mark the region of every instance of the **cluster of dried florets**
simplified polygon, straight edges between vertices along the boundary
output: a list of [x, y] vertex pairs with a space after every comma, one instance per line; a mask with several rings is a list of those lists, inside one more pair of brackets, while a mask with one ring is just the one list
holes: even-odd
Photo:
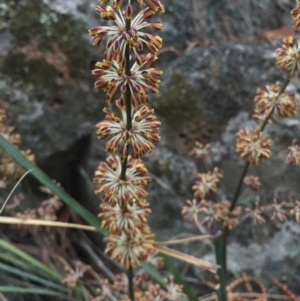
[[[147, 192], [144, 187], [151, 179], [146, 175], [147, 171], [140, 158], [154, 149], [154, 143], [160, 140], [158, 132], [160, 123], [154, 114], [154, 110], [148, 107], [148, 92], [157, 93], [160, 82], [159, 77], [163, 71], [149, 66], [158, 59], [157, 54], [162, 45], [162, 39], [158, 35], [145, 32], [145, 30], [152, 29], [158, 30], [162, 28], [162, 23], [150, 20], [157, 13], [163, 13], [165, 9], [160, 0], [139, 0], [133, 1], [113, 0], [109, 6], [97, 6], [96, 10], [102, 19], [110, 21], [110, 25], [96, 27], [90, 30], [90, 35], [94, 37], [93, 44], [98, 46], [106, 37], [107, 43], [103, 61], [96, 63], [96, 69], [91, 72], [97, 77], [94, 87], [101, 88], [107, 92], [107, 104], [115, 102], [117, 111], [108, 108], [104, 108], [105, 119], [96, 125], [98, 138], [103, 139], [108, 138], [104, 149], [111, 154], [105, 161], [100, 164], [95, 174], [95, 183], [99, 185], [95, 193], [102, 193], [101, 213], [102, 225], [110, 234], [106, 239], [107, 245], [106, 251], [114, 259], [128, 268], [137, 266], [153, 252], [153, 235], [147, 223], [147, 218], [150, 213], [149, 205], [145, 199]], [[100, 0], [101, 4], [108, 4], [109, 0]], [[139, 10], [135, 15], [134, 10]]]
[[[12, 202], [5, 206], [5, 210], [10, 212], [10, 214], [14, 215], [18, 218], [26, 220], [27, 219], [34, 219], [48, 221], [56, 221], [58, 218], [58, 213], [61, 208], [63, 204], [59, 198], [55, 195], [45, 186], [42, 186], [38, 189], [46, 195], [44, 199], [37, 208], [28, 208], [22, 212], [18, 212], [14, 209], [17, 208], [24, 197], [20, 200], [18, 196], [18, 198], [14, 198]], [[29, 231], [32, 233], [36, 233], [40, 228], [36, 226], [26, 226], [22, 225], [22, 227], [25, 231]], [[51, 229], [50, 227], [46, 229], [49, 234]]]
[[300, 146], [298, 145], [296, 140], [294, 139], [291, 146], [289, 147], [288, 148], [288, 154], [286, 158], [286, 163], [289, 164], [299, 164], [300, 162]]
[[[247, 163], [245, 171], [247, 171], [249, 165], [256, 165], [260, 163], [261, 159], [268, 159], [271, 154], [271, 141], [267, 134], [262, 132], [271, 119], [285, 118], [296, 115], [298, 106], [294, 92], [285, 92], [287, 85], [292, 77], [299, 72], [300, 63], [300, 46], [296, 45], [293, 37], [283, 41], [283, 47], [277, 50], [278, 55], [277, 64], [282, 70], [288, 72], [288, 77], [285, 83], [281, 86], [279, 82], [272, 85], [267, 85], [265, 90], [259, 88], [254, 99], [255, 109], [255, 116], [261, 123], [254, 129], [242, 129], [237, 132], [236, 151]], [[217, 184], [222, 176], [219, 172], [216, 166], [212, 172], [199, 173], [196, 181], [192, 188], [194, 191], [194, 198], [192, 201], [188, 200], [187, 205], [183, 207], [182, 213], [187, 220], [210, 227], [215, 223], [221, 224], [221, 226], [231, 229], [241, 221], [251, 218], [253, 222], [261, 224], [265, 222], [267, 218], [282, 222], [286, 220], [289, 215], [293, 215], [298, 223], [300, 217], [298, 201], [293, 204], [274, 201], [272, 205], [263, 207], [256, 201], [253, 207], [235, 207], [238, 195], [232, 204], [226, 200], [216, 203], [207, 200], [209, 193], [217, 191]], [[295, 139], [292, 144], [288, 149], [288, 153], [286, 159], [287, 163], [300, 164], [300, 149]], [[195, 146], [189, 154], [204, 161], [211, 151], [209, 144], [204, 146], [200, 143], [196, 142]], [[243, 183], [252, 189], [256, 191], [260, 188], [261, 184], [258, 177], [251, 175], [243, 178]]]
[[[137, 273], [134, 277], [134, 294], [135, 300], [144, 301], [170, 301], [168, 300], [177, 301], [181, 301], [186, 296], [182, 291], [182, 286], [175, 283], [173, 277], [166, 277], [164, 280], [166, 289], [163, 289], [156, 283], [153, 280], [148, 274], [142, 273]], [[101, 288], [99, 290], [99, 296], [93, 299], [92, 301], [104, 301], [108, 300], [115, 301], [120, 300], [125, 301], [129, 301], [131, 300], [127, 293], [128, 281], [126, 274], [120, 274], [116, 276], [115, 282], [111, 283], [105, 279], [101, 279], [99, 284]]]
[[266, 159], [270, 157], [271, 151], [270, 152], [271, 141], [266, 134], [262, 133], [261, 131], [257, 130], [252, 131], [248, 129], [239, 130], [237, 134], [236, 151], [240, 154], [241, 158], [245, 158], [250, 164], [258, 164], [261, 159], [266, 158]]
[[[215, 167], [212, 172], [208, 171], [205, 173], [198, 173], [196, 181], [192, 188], [194, 191], [194, 200], [187, 200], [187, 205], [183, 207], [182, 213], [185, 219], [191, 222], [198, 223], [199, 220], [202, 225], [205, 225], [210, 228], [214, 222], [220, 223], [222, 225], [231, 228], [238, 224], [241, 213], [241, 209], [239, 206], [233, 210], [231, 210], [230, 202], [226, 200], [216, 203], [206, 200], [210, 193], [217, 191], [217, 185], [223, 176], [219, 171], [217, 167]], [[196, 142], [194, 147], [190, 153], [191, 155], [204, 160], [211, 152], [209, 144], [206, 145]]]
[[208, 201], [204, 200], [198, 201], [194, 198], [192, 201], [188, 200], [187, 205], [183, 207], [182, 213], [187, 220], [195, 223], [199, 221], [203, 225], [211, 228], [214, 223], [221, 223], [222, 226], [228, 226], [230, 230], [239, 223], [241, 214], [241, 207], [237, 207], [232, 212], [230, 209], [230, 201], [224, 200], [218, 203], [213, 203], [212, 201]]
[[231, 229], [244, 220], [251, 220], [255, 224], [263, 224], [268, 220], [280, 222], [285, 222], [289, 217], [300, 223], [300, 201], [296, 201], [295, 203], [279, 202], [275, 199], [274, 199], [272, 204], [267, 206], [263, 206], [256, 202], [252, 205], [244, 206], [238, 206], [232, 209], [229, 201], [225, 200], [218, 203], [204, 200], [198, 201], [194, 198], [192, 201], [188, 200], [186, 206], [184, 206], [182, 211], [184, 218], [190, 222], [195, 223], [199, 222], [210, 229], [214, 225], [220, 225]]
[[75, 287], [80, 279], [82, 279], [86, 271], [88, 271], [89, 267], [89, 266], [86, 265], [79, 261], [78, 260], [75, 264], [75, 269], [69, 266], [65, 266], [65, 277], [62, 281], [62, 283], [71, 288]]
[[203, 198], [211, 191], [212, 191], [216, 192], [219, 179], [223, 177], [221, 173], [218, 172], [218, 168], [216, 166], [213, 171], [214, 172], [200, 173], [197, 176], [197, 180], [192, 188], [194, 191], [194, 197], [197, 198]]
[[[23, 168], [16, 162], [6, 153], [4, 153], [0, 148], [0, 164], [1, 184], [1, 188], [5, 188], [10, 181], [10, 179], [19, 179], [25, 172]], [[21, 136], [14, 132], [14, 127], [10, 127], [5, 125], [6, 118], [6, 114], [4, 110], [0, 109], [0, 134], [9, 141], [16, 147], [19, 148], [21, 143]], [[30, 161], [34, 162], [35, 158], [30, 150], [24, 150], [26, 151], [21, 150], [21, 153]]]

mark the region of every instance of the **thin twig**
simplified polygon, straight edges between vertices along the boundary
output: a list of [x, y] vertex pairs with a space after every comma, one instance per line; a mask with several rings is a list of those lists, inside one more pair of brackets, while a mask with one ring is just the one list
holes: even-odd
[[108, 269], [100, 258], [99, 258], [90, 245], [85, 242], [81, 240], [77, 241], [77, 242], [90, 256], [93, 260], [97, 266], [105, 275], [109, 280], [113, 282], [115, 281], [115, 277], [113, 273]]
[[214, 264], [198, 258], [181, 252], [176, 250], [161, 246], [154, 245], [154, 249], [159, 252], [167, 255], [180, 260], [190, 263], [194, 265], [202, 268], [208, 270], [213, 273], [216, 273], [218, 266]]
[[167, 245], [176, 244], [180, 244], [188, 242], [203, 240], [208, 239], [214, 239], [219, 235], [219, 231], [216, 235], [200, 235], [183, 238], [174, 240], [165, 241], [161, 241], [157, 242], [157, 241], [153, 244], [157, 245]]

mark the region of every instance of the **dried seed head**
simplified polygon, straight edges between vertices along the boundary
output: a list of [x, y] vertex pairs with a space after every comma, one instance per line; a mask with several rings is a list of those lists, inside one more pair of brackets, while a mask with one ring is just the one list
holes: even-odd
[[204, 145], [197, 141], [195, 143], [195, 147], [190, 151], [189, 155], [192, 156], [193, 156], [199, 159], [205, 159], [211, 152], [211, 148], [209, 144]]
[[276, 63], [279, 68], [283, 71], [285, 71], [289, 72], [291, 78], [292, 77], [296, 74], [295, 73], [299, 76], [300, 76], [299, 72], [300, 68], [300, 42], [292, 37], [288, 37], [290, 38], [283, 39], [283, 43], [282, 47], [276, 50], [276, 51], [278, 55]]
[[274, 199], [272, 205], [272, 209], [273, 213], [271, 217], [271, 220], [282, 222], [286, 221], [288, 212], [287, 211], [284, 207], [285, 206], [285, 202], [278, 203], [276, 199]]
[[260, 188], [261, 184], [260, 179], [259, 181], [259, 177], [255, 176], [253, 176], [249, 175], [251, 176], [246, 176], [243, 181], [244, 183], [245, 184], [254, 190], [258, 190]]
[[140, 265], [140, 261], [144, 260], [152, 254], [153, 250], [153, 235], [148, 227], [145, 227], [141, 232], [135, 233], [128, 233], [122, 232], [121, 235], [111, 235], [104, 239], [107, 245], [105, 252], [110, 254], [111, 258], [124, 265], [128, 268], [131, 266], [134, 267]]
[[66, 276], [62, 281], [62, 283], [67, 285], [70, 288], [75, 287], [77, 283], [83, 276], [89, 267], [78, 261], [75, 266], [75, 270], [74, 270], [68, 266], [66, 268], [65, 266]]
[[202, 199], [203, 198], [210, 192], [208, 191], [215, 191], [217, 190], [217, 186], [216, 186], [220, 179], [221, 178], [223, 177], [221, 173], [218, 172], [218, 168], [216, 166], [213, 171], [214, 172], [202, 173], [198, 174], [197, 176], [198, 180], [197, 180], [192, 188], [194, 191], [194, 197]]
[[186, 220], [187, 220], [194, 223], [198, 221], [198, 216], [201, 211], [201, 207], [200, 202], [195, 199], [191, 200], [193, 201], [188, 200], [186, 201], [187, 205], [188, 206], [184, 206], [182, 210], [182, 214]]
[[264, 224], [266, 221], [263, 215], [265, 212], [265, 211], [264, 207], [260, 207], [258, 202], [255, 202], [255, 207], [254, 209], [250, 208], [246, 208], [246, 214], [244, 217], [245, 219], [250, 218], [251, 218], [254, 224]]
[[300, 146], [298, 145], [296, 140], [294, 139], [291, 146], [289, 147], [288, 148], [288, 154], [286, 158], [286, 163], [289, 164], [299, 164], [300, 162]]
[[266, 134], [256, 130], [252, 131], [248, 129], [243, 129], [237, 132], [237, 137], [236, 148], [236, 152], [240, 154], [241, 157], [246, 159], [250, 164], [258, 164], [260, 160], [264, 158], [266, 159], [270, 157], [271, 153], [270, 149], [271, 141]]
[[258, 88], [257, 91], [257, 95], [254, 100], [255, 106], [255, 114], [263, 114], [268, 115], [272, 112], [275, 119], [280, 117], [283, 118], [292, 116], [297, 114], [298, 105], [295, 97], [295, 93], [288, 92], [284, 92], [279, 95], [280, 91], [280, 83], [278, 82], [274, 85], [270, 85], [266, 86], [266, 90]]

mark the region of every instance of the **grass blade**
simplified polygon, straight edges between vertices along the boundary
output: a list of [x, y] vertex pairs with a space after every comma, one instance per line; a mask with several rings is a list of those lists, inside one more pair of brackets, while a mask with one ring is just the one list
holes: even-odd
[[[51, 290], [35, 288], [26, 288], [15, 286], [0, 286], [0, 292], [3, 293], [8, 293], [23, 294], [27, 294], [42, 295], [53, 296], [61, 298], [67, 300], [71, 300], [71, 298], [70, 297], [65, 295]], [[74, 300], [73, 297], [72, 300]]]
[[63, 277], [57, 272], [49, 268], [45, 265], [31, 256], [21, 250], [8, 242], [2, 239], [0, 239], [0, 248], [4, 249], [9, 252], [13, 254], [23, 260], [23, 261], [37, 272], [41, 272], [45, 275], [46, 275], [59, 282], [62, 281]]
[[222, 245], [223, 235], [215, 239], [214, 243], [215, 247], [215, 252], [216, 260], [217, 264], [221, 267], [218, 269], [219, 283], [219, 287], [217, 291], [217, 296], [218, 294], [219, 301], [227, 301], [226, 284], [226, 276], [224, 272], [224, 265], [223, 258]]
[[43, 285], [46, 287], [49, 287], [60, 291], [66, 293], [68, 293], [68, 289], [65, 287], [61, 285], [55, 283], [51, 281], [45, 279], [39, 276], [34, 275], [30, 273], [23, 271], [13, 267], [0, 262], [0, 270], [16, 275], [22, 277], [27, 280], [30, 280]]
[[11, 256], [11, 254], [7, 254], [7, 253], [0, 252], [0, 260], [4, 262], [13, 264], [13, 265], [23, 269], [24, 270], [29, 270], [28, 268], [28, 264], [27, 264], [19, 259], [18, 260], [15, 256]]

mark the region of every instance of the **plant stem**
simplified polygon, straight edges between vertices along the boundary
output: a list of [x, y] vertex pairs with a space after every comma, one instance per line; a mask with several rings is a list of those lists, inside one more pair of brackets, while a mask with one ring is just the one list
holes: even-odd
[[[132, 112], [131, 96], [129, 84], [128, 85], [127, 83], [125, 95], [126, 107], [127, 130], [130, 130], [132, 127], [132, 123], [131, 110]], [[131, 74], [130, 67], [130, 45], [128, 44], [126, 45], [125, 54], [125, 59], [126, 63], [125, 68], [125, 73], [128, 78]], [[122, 166], [120, 178], [123, 180], [126, 180], [127, 159], [127, 158], [128, 154], [122, 163]], [[131, 20], [126, 20], [126, 30], [129, 31], [131, 26]], [[129, 150], [129, 145], [126, 146], [127, 150], [127, 155]]]
[[225, 267], [224, 266], [223, 249], [222, 251], [223, 245], [223, 237], [217, 237], [214, 242], [215, 250], [216, 261], [217, 263], [220, 267], [218, 270], [219, 282], [219, 286], [216, 290], [218, 297], [219, 301], [227, 301], [226, 286], [226, 276], [224, 272], [227, 270], [223, 268]]
[[[222, 272], [226, 280], [227, 272], [227, 238], [229, 233], [229, 229], [228, 227], [224, 227], [222, 231], [222, 259], [221, 266]], [[230, 211], [233, 211], [238, 201], [243, 184], [244, 177], [245, 177], [248, 171], [250, 165], [251, 164], [247, 161], [243, 169], [242, 174], [239, 180], [238, 185], [233, 198], [231, 202]], [[263, 132], [266, 126], [274, 111], [274, 107], [266, 117], [257, 129], [261, 132]], [[276, 100], [278, 99], [285, 90], [290, 81], [290, 80], [289, 76], [288, 76], [282, 86], [276, 98]], [[219, 284], [222, 286], [226, 285], [224, 283], [224, 282]], [[221, 287], [221, 291], [224, 291], [225, 287]], [[225, 299], [219, 299], [222, 301]]]
[[128, 284], [129, 294], [131, 301], [134, 301], [135, 300], [134, 295], [133, 278], [134, 274], [133, 276], [133, 269], [131, 265], [130, 266], [128, 269]]
[[242, 174], [239, 180], [239, 182], [233, 198], [231, 202], [230, 211], [233, 211], [238, 200], [238, 198], [240, 194], [243, 184], [243, 180], [247, 173], [250, 163], [247, 161], [242, 172]]
[[[126, 108], [127, 130], [130, 130], [132, 127], [132, 119], [131, 112], [132, 114], [131, 94], [129, 84], [127, 84], [126, 87], [125, 98], [126, 104]], [[128, 269], [128, 288], [129, 294], [131, 301], [135, 301], [134, 295], [133, 278], [133, 269], [131, 263]], [[127, 77], [131, 77], [130, 55], [130, 45], [128, 44], [126, 45], [125, 54], [125, 62], [126, 60], [125, 69], [125, 73]], [[125, 147], [127, 148], [127, 154], [122, 163], [122, 167], [120, 177], [120, 179], [125, 181], [126, 179], [126, 174], [128, 157], [129, 149], [129, 145], [128, 143]], [[127, 33], [130, 29], [131, 25], [131, 20], [126, 19], [126, 29]]]

